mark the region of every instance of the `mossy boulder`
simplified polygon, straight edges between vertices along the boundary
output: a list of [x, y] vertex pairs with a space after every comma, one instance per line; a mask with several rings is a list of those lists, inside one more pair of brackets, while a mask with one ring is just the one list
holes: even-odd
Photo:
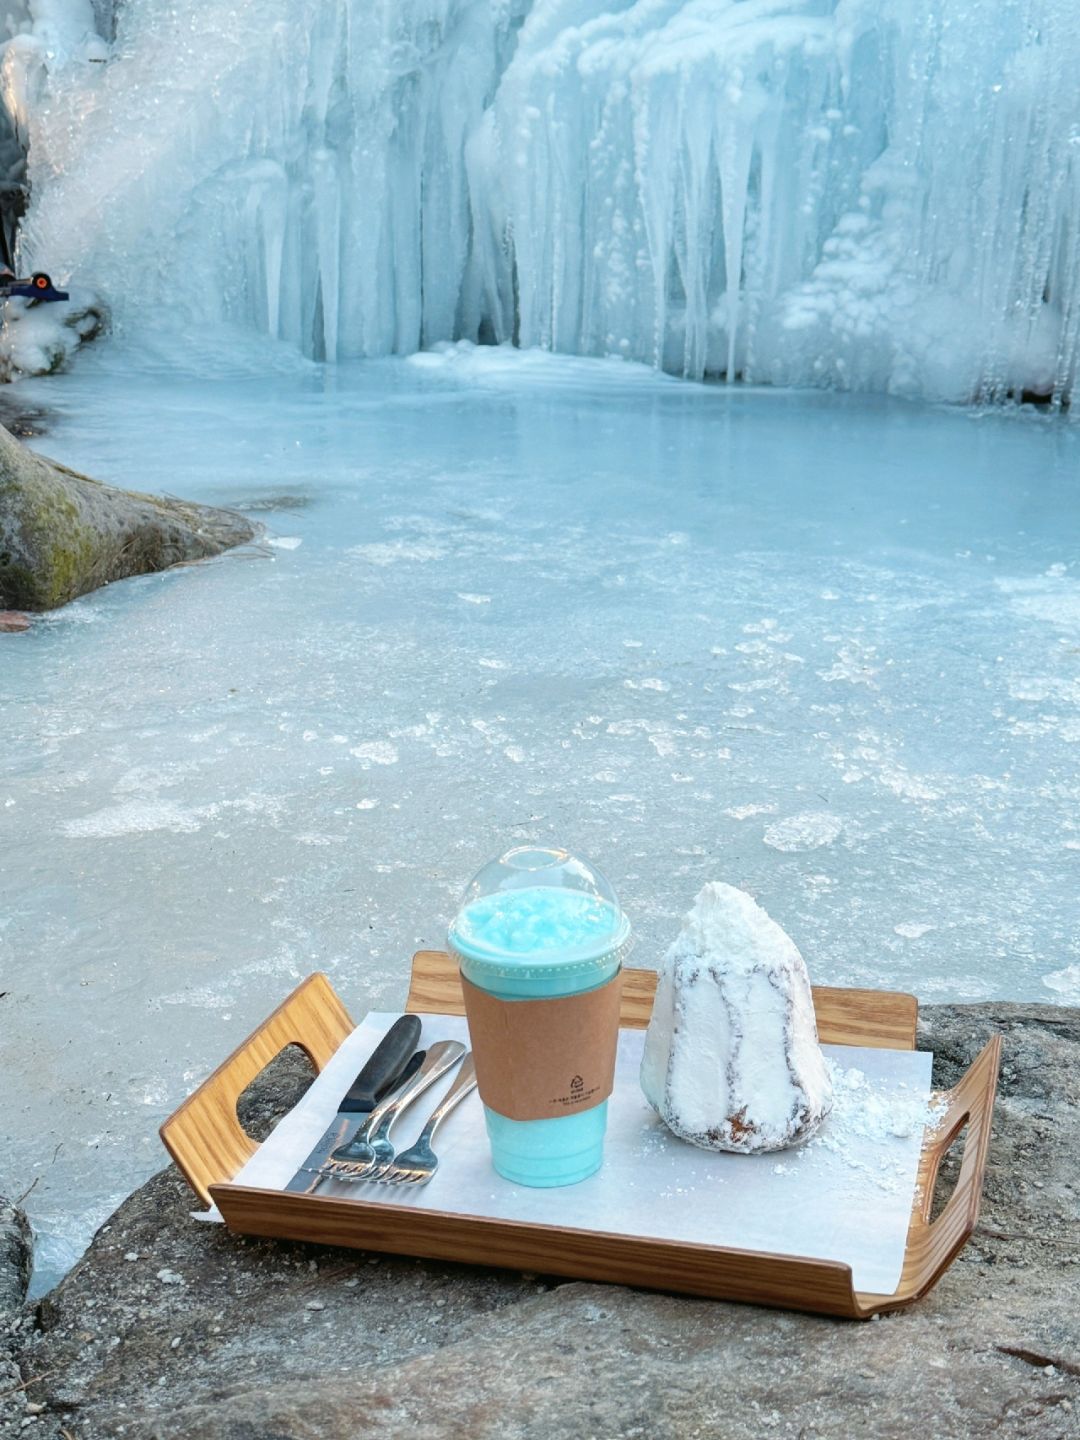
[[177, 563], [205, 558], [252, 539], [256, 531], [247, 519], [236, 512], [112, 488], [29, 451], [0, 426], [0, 609], [49, 610], [114, 580], [159, 571]]

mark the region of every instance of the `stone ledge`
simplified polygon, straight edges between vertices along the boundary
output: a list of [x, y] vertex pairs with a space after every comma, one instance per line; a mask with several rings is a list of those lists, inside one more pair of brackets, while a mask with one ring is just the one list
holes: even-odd
[[[995, 1030], [1006, 1035], [1006, 1052], [982, 1217], [976, 1236], [933, 1293], [911, 1310], [867, 1325], [483, 1269], [244, 1239], [187, 1220], [191, 1198], [174, 1170], [155, 1176], [115, 1213], [73, 1272], [36, 1308], [36, 1328], [20, 1344], [23, 1376], [47, 1374], [31, 1393], [49, 1406], [33, 1433], [89, 1440], [308, 1440], [386, 1440], [422, 1432], [428, 1440], [584, 1440], [791, 1436], [878, 1440], [919, 1433], [931, 1440], [975, 1440], [987, 1436], [1058, 1440], [1080, 1433], [1080, 1029], [1080, 1011], [1035, 1005], [926, 1007], [919, 1034], [936, 1052], [936, 1081], [949, 1085]], [[266, 1125], [293, 1102], [306, 1079], [302, 1065], [287, 1058], [255, 1089], [248, 1117]]]

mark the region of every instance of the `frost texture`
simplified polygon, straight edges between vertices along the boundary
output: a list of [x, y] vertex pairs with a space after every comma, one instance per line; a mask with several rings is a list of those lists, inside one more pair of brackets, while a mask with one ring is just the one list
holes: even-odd
[[626, 355], [681, 373], [986, 401], [1029, 390], [1061, 400], [1070, 391], [1080, 350], [1080, 116], [1073, 77], [1080, 72], [1080, 14], [1073, 0], [647, 0], [612, 7], [588, 0], [342, 0], [254, 0], [240, 7], [194, 0], [145, 0], [120, 8], [111, 62], [58, 64], [43, 86], [27, 86], [17, 52], [3, 59], [3, 87], [30, 127], [34, 198], [25, 238], [26, 260], [104, 289], [122, 321], [144, 326], [149, 311], [174, 305], [199, 324], [223, 319], [284, 337], [310, 355], [332, 358], [414, 350], [448, 338], [497, 339], [579, 353]]

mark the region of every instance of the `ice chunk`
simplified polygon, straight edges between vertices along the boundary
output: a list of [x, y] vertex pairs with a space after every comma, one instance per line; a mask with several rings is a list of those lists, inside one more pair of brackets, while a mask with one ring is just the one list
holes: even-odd
[[771, 1151], [794, 1144], [811, 1134], [831, 1108], [832, 1090], [818, 1041], [812, 995], [805, 964], [793, 942], [749, 895], [729, 885], [711, 882], [701, 890], [663, 964], [642, 1062], [641, 1083], [645, 1096], [676, 1135], [702, 1148], [743, 1152]]

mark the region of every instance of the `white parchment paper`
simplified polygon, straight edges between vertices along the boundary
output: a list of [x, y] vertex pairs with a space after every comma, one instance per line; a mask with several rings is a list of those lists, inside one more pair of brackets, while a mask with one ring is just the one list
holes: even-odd
[[[764, 1156], [735, 1156], [701, 1151], [673, 1137], [645, 1101], [637, 1084], [644, 1031], [621, 1031], [603, 1169], [590, 1179], [572, 1187], [544, 1190], [513, 1186], [492, 1170], [481, 1104], [474, 1092], [444, 1123], [435, 1140], [441, 1169], [426, 1188], [329, 1183], [318, 1192], [364, 1205], [395, 1204], [481, 1216], [842, 1261], [851, 1266], [855, 1289], [890, 1295], [899, 1283], [930, 1093], [931, 1056], [927, 1053], [825, 1046], [837, 1088], [836, 1108], [815, 1136], [801, 1147]], [[398, 1014], [374, 1012], [348, 1038], [299, 1103], [235, 1177], [235, 1183], [265, 1189], [282, 1189], [324, 1132], [356, 1073]], [[396, 1125], [391, 1139], [402, 1149], [413, 1141], [431, 1109], [453, 1081], [453, 1073], [428, 1091]], [[452, 1038], [469, 1041], [464, 1018], [425, 1014], [421, 1044]], [[199, 1218], [221, 1219], [214, 1211]]]

